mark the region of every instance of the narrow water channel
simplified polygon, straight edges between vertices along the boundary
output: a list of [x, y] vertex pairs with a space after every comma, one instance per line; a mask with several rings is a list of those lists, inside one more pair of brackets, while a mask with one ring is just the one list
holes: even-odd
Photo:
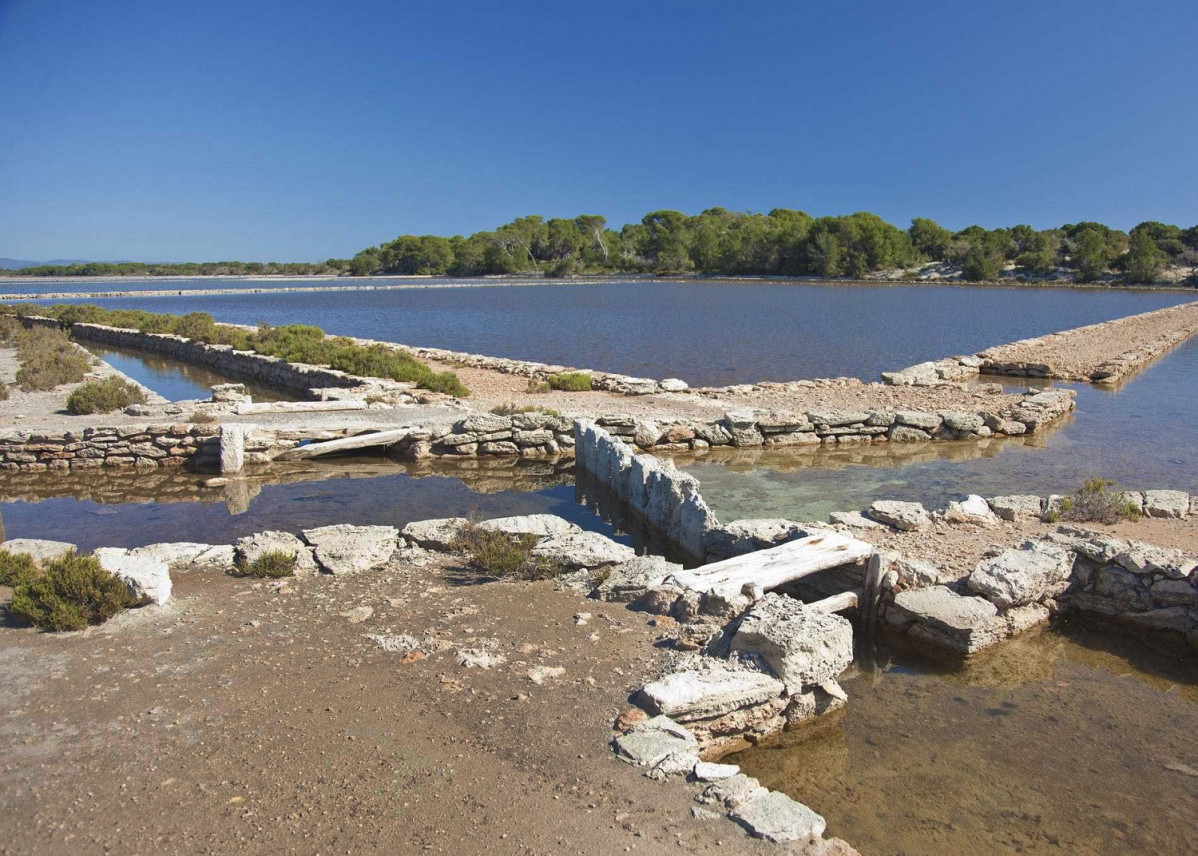
[[784, 791], [827, 817], [829, 832], [849, 840], [865, 856], [1006, 856], [1010, 854], [1186, 854], [1198, 851], [1198, 661], [1191, 654], [1108, 628], [1063, 624], [1019, 637], [968, 661], [964, 668], [945, 668], [912, 656], [886, 654], [841, 682], [851, 698], [838, 720], [813, 731], [798, 731], [728, 758], [767, 787]]
[[243, 383], [254, 401], [295, 400], [295, 397], [266, 386], [259, 385], [201, 367], [195, 366], [148, 352], [119, 348], [82, 341], [81, 345], [114, 368], [156, 393], [171, 401], [206, 399], [210, 397], [212, 385], [228, 383]]

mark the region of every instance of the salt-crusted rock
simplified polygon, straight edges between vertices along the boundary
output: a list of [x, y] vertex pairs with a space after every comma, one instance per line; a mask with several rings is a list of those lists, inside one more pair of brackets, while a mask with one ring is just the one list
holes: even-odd
[[1059, 594], [1071, 571], [1073, 558], [1070, 552], [1054, 544], [1043, 542], [1029, 542], [1019, 549], [1008, 549], [994, 557], [982, 560], [968, 578], [967, 583], [970, 589], [985, 597], [1001, 609], [1032, 603], [1044, 597]]
[[769, 792], [754, 778], [738, 773], [734, 775], [710, 785], [696, 797], [696, 801], [708, 805], [716, 805], [728, 808], [734, 808], [749, 800]]
[[234, 556], [234, 549], [232, 545], [216, 545], [187, 542], [165, 542], [137, 548], [129, 551], [130, 556], [142, 556], [152, 558], [165, 563], [172, 571], [185, 570], [227, 570], [233, 566]]
[[1144, 492], [1144, 514], [1149, 517], [1166, 518], [1182, 518], [1187, 516], [1189, 512], [1189, 496], [1186, 492], [1169, 490], [1149, 490]]
[[798, 693], [804, 685], [819, 684], [834, 678], [853, 661], [853, 627], [844, 617], [807, 608], [797, 600], [769, 592], [745, 614], [731, 642], [731, 650], [759, 655], [775, 675], [786, 684], [788, 691]]
[[945, 520], [951, 523], [965, 523], [986, 528], [993, 528], [999, 526], [999, 519], [991, 510], [985, 499], [978, 495], [969, 495], [965, 500], [950, 502], [945, 513]]
[[0, 544], [0, 549], [14, 555], [21, 554], [29, 555], [36, 563], [41, 564], [58, 558], [70, 552], [77, 551], [77, 546], [71, 543], [53, 540], [17, 538], [8, 540]]
[[616, 737], [612, 742], [618, 757], [637, 766], [654, 767], [668, 756], [675, 753], [691, 754], [697, 751], [698, 743], [690, 731], [664, 716], [658, 716], [638, 723], [627, 733]]
[[938, 584], [941, 580], [941, 571], [931, 563], [923, 560], [904, 557], [896, 557], [891, 568], [897, 573], [899, 584], [904, 588], [921, 588]]
[[895, 413], [895, 424], [930, 432], [939, 428], [943, 418], [938, 414], [919, 411], [902, 410]]
[[467, 525], [468, 519], [460, 517], [455, 518], [435, 519], [413, 522], [408, 524], [401, 530], [401, 534], [407, 541], [423, 548], [444, 551], [449, 550], [463, 527]]
[[751, 835], [776, 843], [793, 841], [821, 835], [826, 828], [825, 819], [804, 805], [779, 792], [771, 791], [748, 800], [731, 811], [729, 817], [744, 827]]
[[103, 569], [124, 580], [132, 593], [142, 604], [164, 604], [171, 599], [172, 586], [169, 569], [165, 563], [147, 556], [131, 556], [126, 550], [118, 548], [100, 548], [94, 551], [94, 555]]
[[942, 412], [938, 414], [943, 418], [942, 428], [963, 434], [976, 433], [985, 425], [983, 417], [975, 413]]
[[987, 501], [993, 513], [1003, 520], [1014, 521], [1023, 518], [1034, 518], [1040, 516], [1042, 508], [1042, 500], [1039, 496], [1029, 495], [1009, 495], [994, 497]]
[[921, 531], [930, 525], [931, 519], [927, 511], [921, 503], [890, 500], [879, 500], [872, 503], [867, 513], [870, 518], [886, 524], [902, 531]]
[[1190, 576], [1198, 565], [1198, 558], [1176, 549], [1164, 548], [1138, 542], [1129, 542], [1127, 548], [1116, 555], [1112, 560], [1118, 565], [1137, 575], [1159, 574], [1169, 579], [1178, 580], [1185, 579]]
[[692, 671], [674, 673], [645, 685], [640, 694], [642, 704], [652, 713], [665, 715], [682, 722], [719, 716], [740, 708], [758, 704], [781, 695], [785, 686], [778, 680], [759, 672], [724, 670]]
[[662, 390], [669, 392], [679, 392], [687, 390], [689, 386], [685, 381], [675, 378], [666, 378], [661, 381], [659, 385]]
[[667, 615], [672, 611], [674, 603], [682, 596], [684, 591], [681, 587], [673, 585], [659, 585], [651, 588], [631, 603], [632, 608], [655, 615]]
[[692, 772], [695, 779], [702, 782], [717, 782], [733, 777], [740, 772], [739, 766], [734, 764], [725, 764], [701, 761], [695, 764]]
[[541, 541], [533, 550], [533, 555], [546, 559], [560, 567], [569, 569], [594, 568], [618, 564], [629, 561], [636, 556], [633, 548], [616, 542], [600, 534], [592, 532], [579, 532], [553, 537]]
[[834, 524], [843, 525], [857, 529], [883, 529], [884, 525], [866, 517], [860, 511], [839, 511], [830, 513], [829, 517], [829, 521]]
[[398, 530], [389, 526], [356, 526], [345, 524], [337, 524], [303, 531], [304, 537], [314, 549], [316, 558], [326, 572], [339, 575], [349, 574], [380, 568], [388, 562], [398, 546]]
[[674, 752], [664, 758], [644, 774], [648, 777], [660, 781], [672, 776], [687, 776], [691, 774], [699, 759], [697, 752], [689, 751], [687, 752]]
[[895, 424], [888, 432], [889, 441], [900, 443], [911, 442], [923, 442], [931, 440], [931, 435], [922, 430], [907, 426]]
[[531, 515], [500, 518], [482, 521], [477, 524], [478, 529], [503, 532], [512, 535], [533, 535], [543, 538], [565, 535], [582, 531], [578, 526], [558, 516], [549, 514], [535, 514]]
[[655, 445], [660, 438], [662, 433], [660, 428], [657, 423], [651, 420], [641, 419], [637, 419], [634, 426], [633, 442], [642, 449], [648, 449]]
[[600, 600], [629, 603], [645, 595], [649, 590], [662, 584], [667, 577], [682, 569], [681, 565], [669, 562], [659, 555], [639, 556], [611, 568], [606, 578], [599, 584], [596, 593]]
[[280, 552], [296, 556], [295, 575], [311, 575], [319, 573], [312, 550], [297, 537], [290, 533], [279, 531], [265, 531], [238, 539], [234, 546], [235, 561], [249, 565], [266, 553]]

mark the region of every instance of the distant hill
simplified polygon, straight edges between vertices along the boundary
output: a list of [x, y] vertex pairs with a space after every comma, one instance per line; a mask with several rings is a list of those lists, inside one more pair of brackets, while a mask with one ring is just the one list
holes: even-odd
[[58, 259], [46, 261], [36, 261], [7, 258], [0, 258], [0, 269], [18, 269], [46, 265], [64, 265], [84, 263], [91, 260], [79, 259]]

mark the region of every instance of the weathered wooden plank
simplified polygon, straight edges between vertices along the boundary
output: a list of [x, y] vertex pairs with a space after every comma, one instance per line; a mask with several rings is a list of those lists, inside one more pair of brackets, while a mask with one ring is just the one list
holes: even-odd
[[862, 590], [851, 590], [807, 604], [807, 608], [828, 613], [837, 613], [858, 607]]
[[874, 552], [871, 544], [835, 533], [822, 533], [774, 547], [746, 554], [674, 574], [671, 578], [674, 583], [688, 589], [732, 596], [740, 593], [747, 586], [767, 591], [826, 569], [862, 561]]
[[303, 445], [286, 451], [275, 457], [276, 461], [290, 461], [306, 459], [332, 453], [358, 450], [397, 443], [408, 437], [411, 432], [410, 427], [358, 435], [353, 437]]

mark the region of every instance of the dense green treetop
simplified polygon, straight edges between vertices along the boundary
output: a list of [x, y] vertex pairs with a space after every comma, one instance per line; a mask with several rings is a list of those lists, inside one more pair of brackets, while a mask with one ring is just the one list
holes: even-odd
[[321, 274], [470, 276], [524, 273], [563, 276], [579, 273], [614, 273], [861, 277], [879, 270], [911, 269], [930, 261], [959, 266], [966, 281], [997, 280], [1005, 269], [1040, 275], [1061, 269], [1072, 270], [1077, 281], [1093, 283], [1114, 272], [1129, 282], [1155, 282], [1168, 265], [1198, 266], [1198, 225], [1186, 228], [1148, 220], [1125, 233], [1094, 222], [1081, 222], [1041, 231], [1025, 224], [988, 230], [975, 224], [955, 233], [926, 218], [915, 218], [904, 231], [869, 212], [814, 218], [800, 210], [774, 209], [768, 213], [734, 212], [716, 206], [693, 216], [672, 209], [655, 210], [616, 231], [600, 215], [586, 214], [570, 219], [528, 215], [489, 231], [466, 236], [402, 235], [384, 244], [363, 249], [350, 260], [332, 259], [316, 264], [243, 263], [178, 264], [98, 263], [1, 271], [9, 275], [65, 276]]

